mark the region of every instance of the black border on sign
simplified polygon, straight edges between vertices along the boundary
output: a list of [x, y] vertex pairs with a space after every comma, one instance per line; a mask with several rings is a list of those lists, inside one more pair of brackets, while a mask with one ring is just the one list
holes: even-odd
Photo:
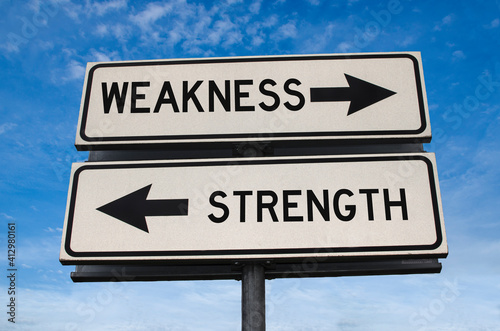
[[[83, 106], [81, 123], [79, 132], [80, 136], [84, 141], [91, 142], [135, 142], [139, 141], [155, 143], [177, 142], [182, 143], [182, 140], [196, 139], [200, 142], [210, 142], [210, 139], [233, 139], [237, 141], [248, 138], [257, 138], [264, 133], [225, 134], [187, 135], [130, 136], [114, 137], [88, 137], [85, 132], [94, 71], [100, 68], [160, 65], [181, 65], [227, 63], [263, 62], [330, 60], [374, 59], [381, 58], [409, 58], [414, 64], [415, 81], [419, 106], [421, 124], [420, 128], [413, 130], [392, 130], [370, 131], [348, 131], [326, 132], [304, 132], [274, 133], [268, 132], [273, 136], [265, 138], [268, 140], [276, 140], [272, 138], [289, 138], [312, 137], [320, 139], [326, 139], [330, 137], [353, 137], [378, 136], [382, 137], [388, 135], [415, 135], [424, 132], [427, 126], [420, 71], [418, 60], [410, 54], [359, 54], [357, 55], [328, 55], [265, 57], [243, 58], [201, 59], [189, 60], [191, 59], [177, 60], [113, 63], [104, 63], [93, 66], [89, 71]], [[428, 139], [422, 138], [423, 141]], [[415, 139], [419, 138], [408, 137]]]
[[[136, 257], [165, 257], [200, 256], [204, 256], [207, 260], [216, 255], [230, 255], [236, 258], [242, 255], [265, 255], [272, 259], [275, 254], [305, 254], [338, 253], [394, 252], [403, 251], [430, 251], [439, 247], [442, 243], [443, 239], [438, 198], [436, 187], [436, 181], [432, 162], [423, 155], [400, 155], [398, 156], [371, 156], [328, 158], [317, 159], [311, 158], [304, 159], [260, 160], [238, 160], [238, 164], [230, 164], [226, 161], [181, 162], [142, 164], [133, 163], [129, 164], [86, 164], [76, 170], [73, 176], [72, 186], [68, 209], [66, 233], [64, 247], [67, 254], [75, 258], [82, 257], [88, 258], [93, 257], [99, 258], [128, 257], [132, 260]], [[283, 249], [248, 249], [185, 251], [123, 251], [101, 252], [76, 252], [71, 249], [71, 238], [79, 176], [83, 171], [88, 170], [146, 168], [191, 167], [216, 166], [230, 166], [280, 164], [329, 163], [379, 162], [390, 161], [413, 161], [416, 160], [423, 161], [427, 165], [436, 234], [436, 240], [433, 244], [419, 245], [346, 247]]]

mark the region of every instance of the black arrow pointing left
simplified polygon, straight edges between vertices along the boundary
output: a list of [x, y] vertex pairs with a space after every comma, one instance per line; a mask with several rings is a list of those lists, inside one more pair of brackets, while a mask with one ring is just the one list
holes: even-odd
[[146, 200], [152, 184], [147, 186], [122, 197], [98, 208], [97, 210], [122, 221], [139, 229], [149, 233], [146, 221], [146, 216], [179, 216], [188, 215], [188, 199]]

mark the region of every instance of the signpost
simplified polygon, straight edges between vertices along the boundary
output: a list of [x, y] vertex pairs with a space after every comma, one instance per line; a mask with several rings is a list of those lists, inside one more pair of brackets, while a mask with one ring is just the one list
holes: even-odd
[[[406, 52], [190, 59], [94, 63], [87, 65], [75, 145], [78, 150], [91, 150], [89, 160], [112, 159], [116, 161], [73, 163], [60, 256], [61, 263], [78, 265], [71, 278], [75, 281], [116, 281], [216, 279], [242, 279], [242, 330], [265, 330], [265, 278], [306, 277], [440, 272], [439, 258], [446, 257], [448, 252], [434, 154], [423, 152], [422, 144], [432, 140], [420, 52]], [[246, 156], [245, 148], [254, 148], [258, 158], [204, 159], [196, 151], [235, 151], [238, 156]], [[197, 160], [165, 160], [171, 151], [183, 153], [189, 149]], [[276, 148], [286, 148], [296, 156], [268, 157]], [[313, 153], [337, 155], [303, 156], [305, 146]], [[305, 268], [305, 261], [314, 261], [315, 268]]]
[[285, 261], [313, 258], [329, 259], [341, 257], [345, 260], [362, 257], [385, 258], [389, 256], [412, 257], [445, 257], [447, 250], [434, 157], [431, 153], [419, 154], [264, 158], [259, 159], [133, 162], [96, 162], [73, 165], [61, 254], [61, 261], [66, 264], [86, 264], [123, 261], [142, 263], [186, 261], [205, 263], [225, 261], [229, 263], [239, 259], [277, 259]]
[[146, 145], [162, 146], [195, 143], [228, 143], [265, 141], [284, 144], [320, 141], [349, 142], [355, 141], [386, 142], [430, 142], [431, 136], [420, 52], [386, 53], [219, 58], [98, 63], [89, 63], [87, 67], [75, 146], [80, 150], [142, 148]]

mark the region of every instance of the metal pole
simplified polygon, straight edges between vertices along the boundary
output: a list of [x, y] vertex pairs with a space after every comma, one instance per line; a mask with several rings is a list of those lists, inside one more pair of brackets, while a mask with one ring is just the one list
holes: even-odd
[[265, 331], [265, 274], [263, 265], [255, 263], [251, 263], [244, 266], [242, 272], [242, 331]]

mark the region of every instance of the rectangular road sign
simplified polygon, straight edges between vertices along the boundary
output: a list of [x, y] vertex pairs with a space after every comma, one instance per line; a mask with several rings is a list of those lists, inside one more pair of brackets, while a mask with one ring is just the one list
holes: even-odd
[[420, 52], [403, 53], [381, 53], [215, 58], [119, 62], [88, 63], [86, 73], [76, 140], [78, 150], [113, 148], [133, 148], [143, 144], [156, 145], [195, 143], [226, 143], [262, 141], [289, 142], [364, 140], [429, 142], [431, 135]]
[[135, 263], [187, 262], [216, 262], [244, 259], [298, 260], [309, 257], [325, 260], [333, 258], [346, 261], [361, 257], [444, 257], [448, 253], [434, 155], [430, 153], [409, 154], [299, 157], [177, 161], [93, 162], [73, 164], [60, 257], [62, 264], [84, 264], [131, 261]]

